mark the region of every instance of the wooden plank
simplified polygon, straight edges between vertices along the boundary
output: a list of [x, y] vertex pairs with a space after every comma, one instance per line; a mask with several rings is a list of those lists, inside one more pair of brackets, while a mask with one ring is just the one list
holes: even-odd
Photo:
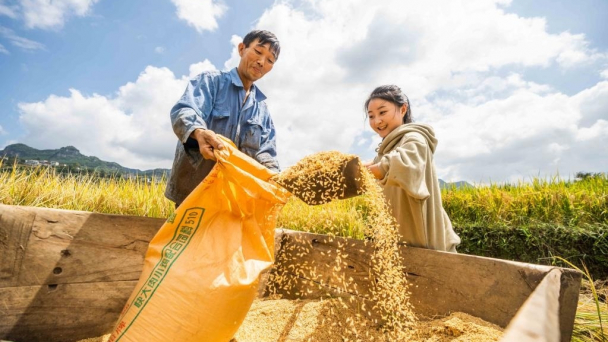
[[105, 281], [137, 280], [142, 269], [144, 256], [149, 242], [166, 220], [161, 219], [129, 216], [100, 214], [43, 208], [0, 206], [0, 214], [26, 217], [35, 216], [20, 267], [17, 271], [17, 280], [10, 283], [0, 283], [0, 286], [24, 286]]
[[[97, 214], [86, 212], [0, 205], [2, 231], [10, 231], [25, 240], [22, 256], [10, 272], [10, 276], [0, 280], [0, 338], [17, 341], [70, 341], [109, 332], [138, 280], [143, 266], [144, 255], [149, 242], [163, 223], [163, 219]], [[12, 258], [17, 242], [0, 245], [2, 256], [5, 252]]]
[[582, 273], [571, 269], [564, 268], [560, 270], [561, 274], [560, 281], [559, 310], [559, 320], [562, 342], [567, 342], [571, 341], [580, 292], [580, 287], [582, 279]]
[[[452, 312], [460, 311], [476, 316], [505, 328], [517, 311], [546, 275], [556, 267], [538, 265], [460, 254], [455, 254], [409, 247], [402, 247], [401, 251], [410, 285], [410, 299], [417, 314], [430, 317], [447, 315]], [[335, 292], [340, 280], [331, 269], [336, 265], [336, 250], [342, 250], [342, 255], [347, 254], [343, 259], [348, 266], [343, 268], [346, 279], [352, 278], [358, 289], [357, 297], [366, 297], [369, 293], [369, 260], [373, 251], [372, 246], [361, 241], [341, 238], [329, 238], [323, 235], [290, 231], [286, 230], [281, 251], [283, 264], [277, 266], [274, 274], [288, 274], [294, 278], [294, 288], [290, 290], [282, 290], [278, 292], [287, 298], [317, 298], [324, 295], [341, 295]], [[561, 290], [565, 295], [560, 297], [560, 319], [565, 334], [570, 333], [576, 309], [577, 295], [580, 284], [581, 274], [573, 270], [559, 268], [566, 276]], [[292, 270], [297, 269], [298, 265], [313, 265], [316, 275], [300, 274], [296, 278]], [[322, 286], [310, 287], [310, 281]]]
[[552, 268], [543, 266], [461, 254], [454, 254], [424, 249], [406, 247], [401, 250], [412, 287], [411, 301], [418, 313], [429, 317], [446, 315], [456, 311], [470, 314], [503, 327], [507, 325], [520, 307], [544, 277]]
[[528, 298], [506, 328], [501, 342], [560, 342], [559, 306], [559, 302], [561, 277], [561, 270], [551, 270], [545, 277]]
[[36, 215], [13, 207], [8, 207], [0, 212], [0, 254], [3, 258], [0, 258], [0, 287], [9, 286], [17, 285], [19, 272], [21, 268], [33, 222]]
[[136, 285], [138, 281], [119, 281], [115, 282], [105, 282], [14, 287], [10, 288], [0, 288], [0, 339], [18, 342], [69, 342], [90, 337], [99, 336], [110, 333], [126, 301]]

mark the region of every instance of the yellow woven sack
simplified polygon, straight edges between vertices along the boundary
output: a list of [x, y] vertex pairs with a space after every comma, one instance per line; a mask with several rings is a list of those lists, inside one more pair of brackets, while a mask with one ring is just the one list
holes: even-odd
[[110, 337], [110, 342], [204, 342], [228, 342], [242, 323], [257, 293], [259, 274], [274, 263], [274, 230], [278, 213], [289, 197], [289, 192], [267, 181], [274, 173], [236, 149], [233, 143], [222, 136], [225, 148], [215, 152], [218, 161], [212, 171], [175, 211], [175, 215], [169, 218], [151, 241], [147, 251], [143, 270], [138, 283], [128, 301]]

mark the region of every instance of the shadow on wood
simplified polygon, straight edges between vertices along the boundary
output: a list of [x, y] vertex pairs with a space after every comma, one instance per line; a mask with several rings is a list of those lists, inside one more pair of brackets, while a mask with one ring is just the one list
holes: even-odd
[[0, 338], [12, 341], [71, 341], [107, 333], [113, 326], [123, 306], [137, 282], [143, 266], [143, 258], [149, 242], [165, 220], [159, 219], [97, 214], [93, 213], [0, 205], [0, 310]]

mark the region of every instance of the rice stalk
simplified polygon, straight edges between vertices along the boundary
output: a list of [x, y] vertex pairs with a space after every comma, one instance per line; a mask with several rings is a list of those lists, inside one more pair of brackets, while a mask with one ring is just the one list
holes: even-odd
[[[597, 290], [592, 277], [584, 262], [581, 261], [583, 266], [583, 270], [569, 261], [559, 256], [555, 258], [563, 262], [582, 273], [588, 281], [592, 294], [593, 303], [585, 302], [579, 303], [575, 320], [575, 328], [573, 332], [573, 341], [599, 341], [603, 342], [607, 341], [606, 330], [603, 323], [608, 313], [608, 305], [606, 312], [602, 312], [600, 305], [601, 302], [598, 295], [598, 290]], [[594, 306], [595, 312], [593, 316], [589, 310], [590, 306]]]

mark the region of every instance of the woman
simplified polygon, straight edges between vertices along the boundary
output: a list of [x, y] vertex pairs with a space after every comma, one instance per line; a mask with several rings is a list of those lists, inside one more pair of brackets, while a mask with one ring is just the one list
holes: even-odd
[[412, 123], [411, 109], [407, 96], [395, 84], [377, 87], [370, 95], [365, 104], [370, 126], [382, 139], [378, 149], [376, 158], [366, 166], [382, 186], [388, 204], [397, 221], [402, 240], [409, 246], [419, 247], [451, 252], [456, 252], [456, 246], [460, 243], [460, 239], [454, 231], [450, 220], [442, 206], [440, 189], [432, 157], [438, 143], [433, 130], [429, 125]]

